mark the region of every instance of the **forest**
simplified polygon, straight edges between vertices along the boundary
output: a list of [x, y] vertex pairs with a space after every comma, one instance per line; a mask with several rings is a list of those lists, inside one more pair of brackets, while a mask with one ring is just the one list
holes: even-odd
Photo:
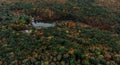
[[120, 65], [120, 1], [118, 0], [0, 0], [0, 65]]

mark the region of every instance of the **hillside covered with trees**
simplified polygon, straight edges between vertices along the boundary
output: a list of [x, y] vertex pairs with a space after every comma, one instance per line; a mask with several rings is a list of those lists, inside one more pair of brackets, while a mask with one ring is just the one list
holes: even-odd
[[0, 0], [0, 65], [119, 65], [120, 63], [120, 1], [118, 0]]

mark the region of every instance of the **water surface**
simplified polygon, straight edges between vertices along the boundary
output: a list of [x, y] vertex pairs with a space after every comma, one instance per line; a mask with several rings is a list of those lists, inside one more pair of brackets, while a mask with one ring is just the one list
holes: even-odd
[[40, 22], [32, 22], [32, 25], [36, 28], [44, 28], [49, 27], [53, 27], [57, 24], [54, 23], [50, 23]]

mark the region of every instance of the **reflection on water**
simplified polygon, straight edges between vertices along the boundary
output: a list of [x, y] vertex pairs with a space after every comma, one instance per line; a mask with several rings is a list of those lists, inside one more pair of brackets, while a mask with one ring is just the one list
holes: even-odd
[[55, 25], [55, 23], [50, 23], [38, 22], [32, 22], [32, 25], [37, 28], [44, 27], [42, 28], [47, 27], [54, 27]]
[[55, 25], [55, 23], [50, 23], [40, 22], [36, 22], [33, 16], [32, 19], [32, 25], [36, 28], [42, 28], [40, 27], [44, 28], [49, 27], [54, 27]]

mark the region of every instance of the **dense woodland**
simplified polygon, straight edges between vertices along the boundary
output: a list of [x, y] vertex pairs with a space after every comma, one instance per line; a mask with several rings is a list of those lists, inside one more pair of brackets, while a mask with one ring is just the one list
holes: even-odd
[[[118, 0], [0, 0], [0, 65], [120, 65], [120, 1]], [[55, 23], [55, 26], [49, 27], [40, 27], [40, 29], [37, 28], [32, 25], [33, 19], [34, 17], [34, 21], [48, 23]]]

